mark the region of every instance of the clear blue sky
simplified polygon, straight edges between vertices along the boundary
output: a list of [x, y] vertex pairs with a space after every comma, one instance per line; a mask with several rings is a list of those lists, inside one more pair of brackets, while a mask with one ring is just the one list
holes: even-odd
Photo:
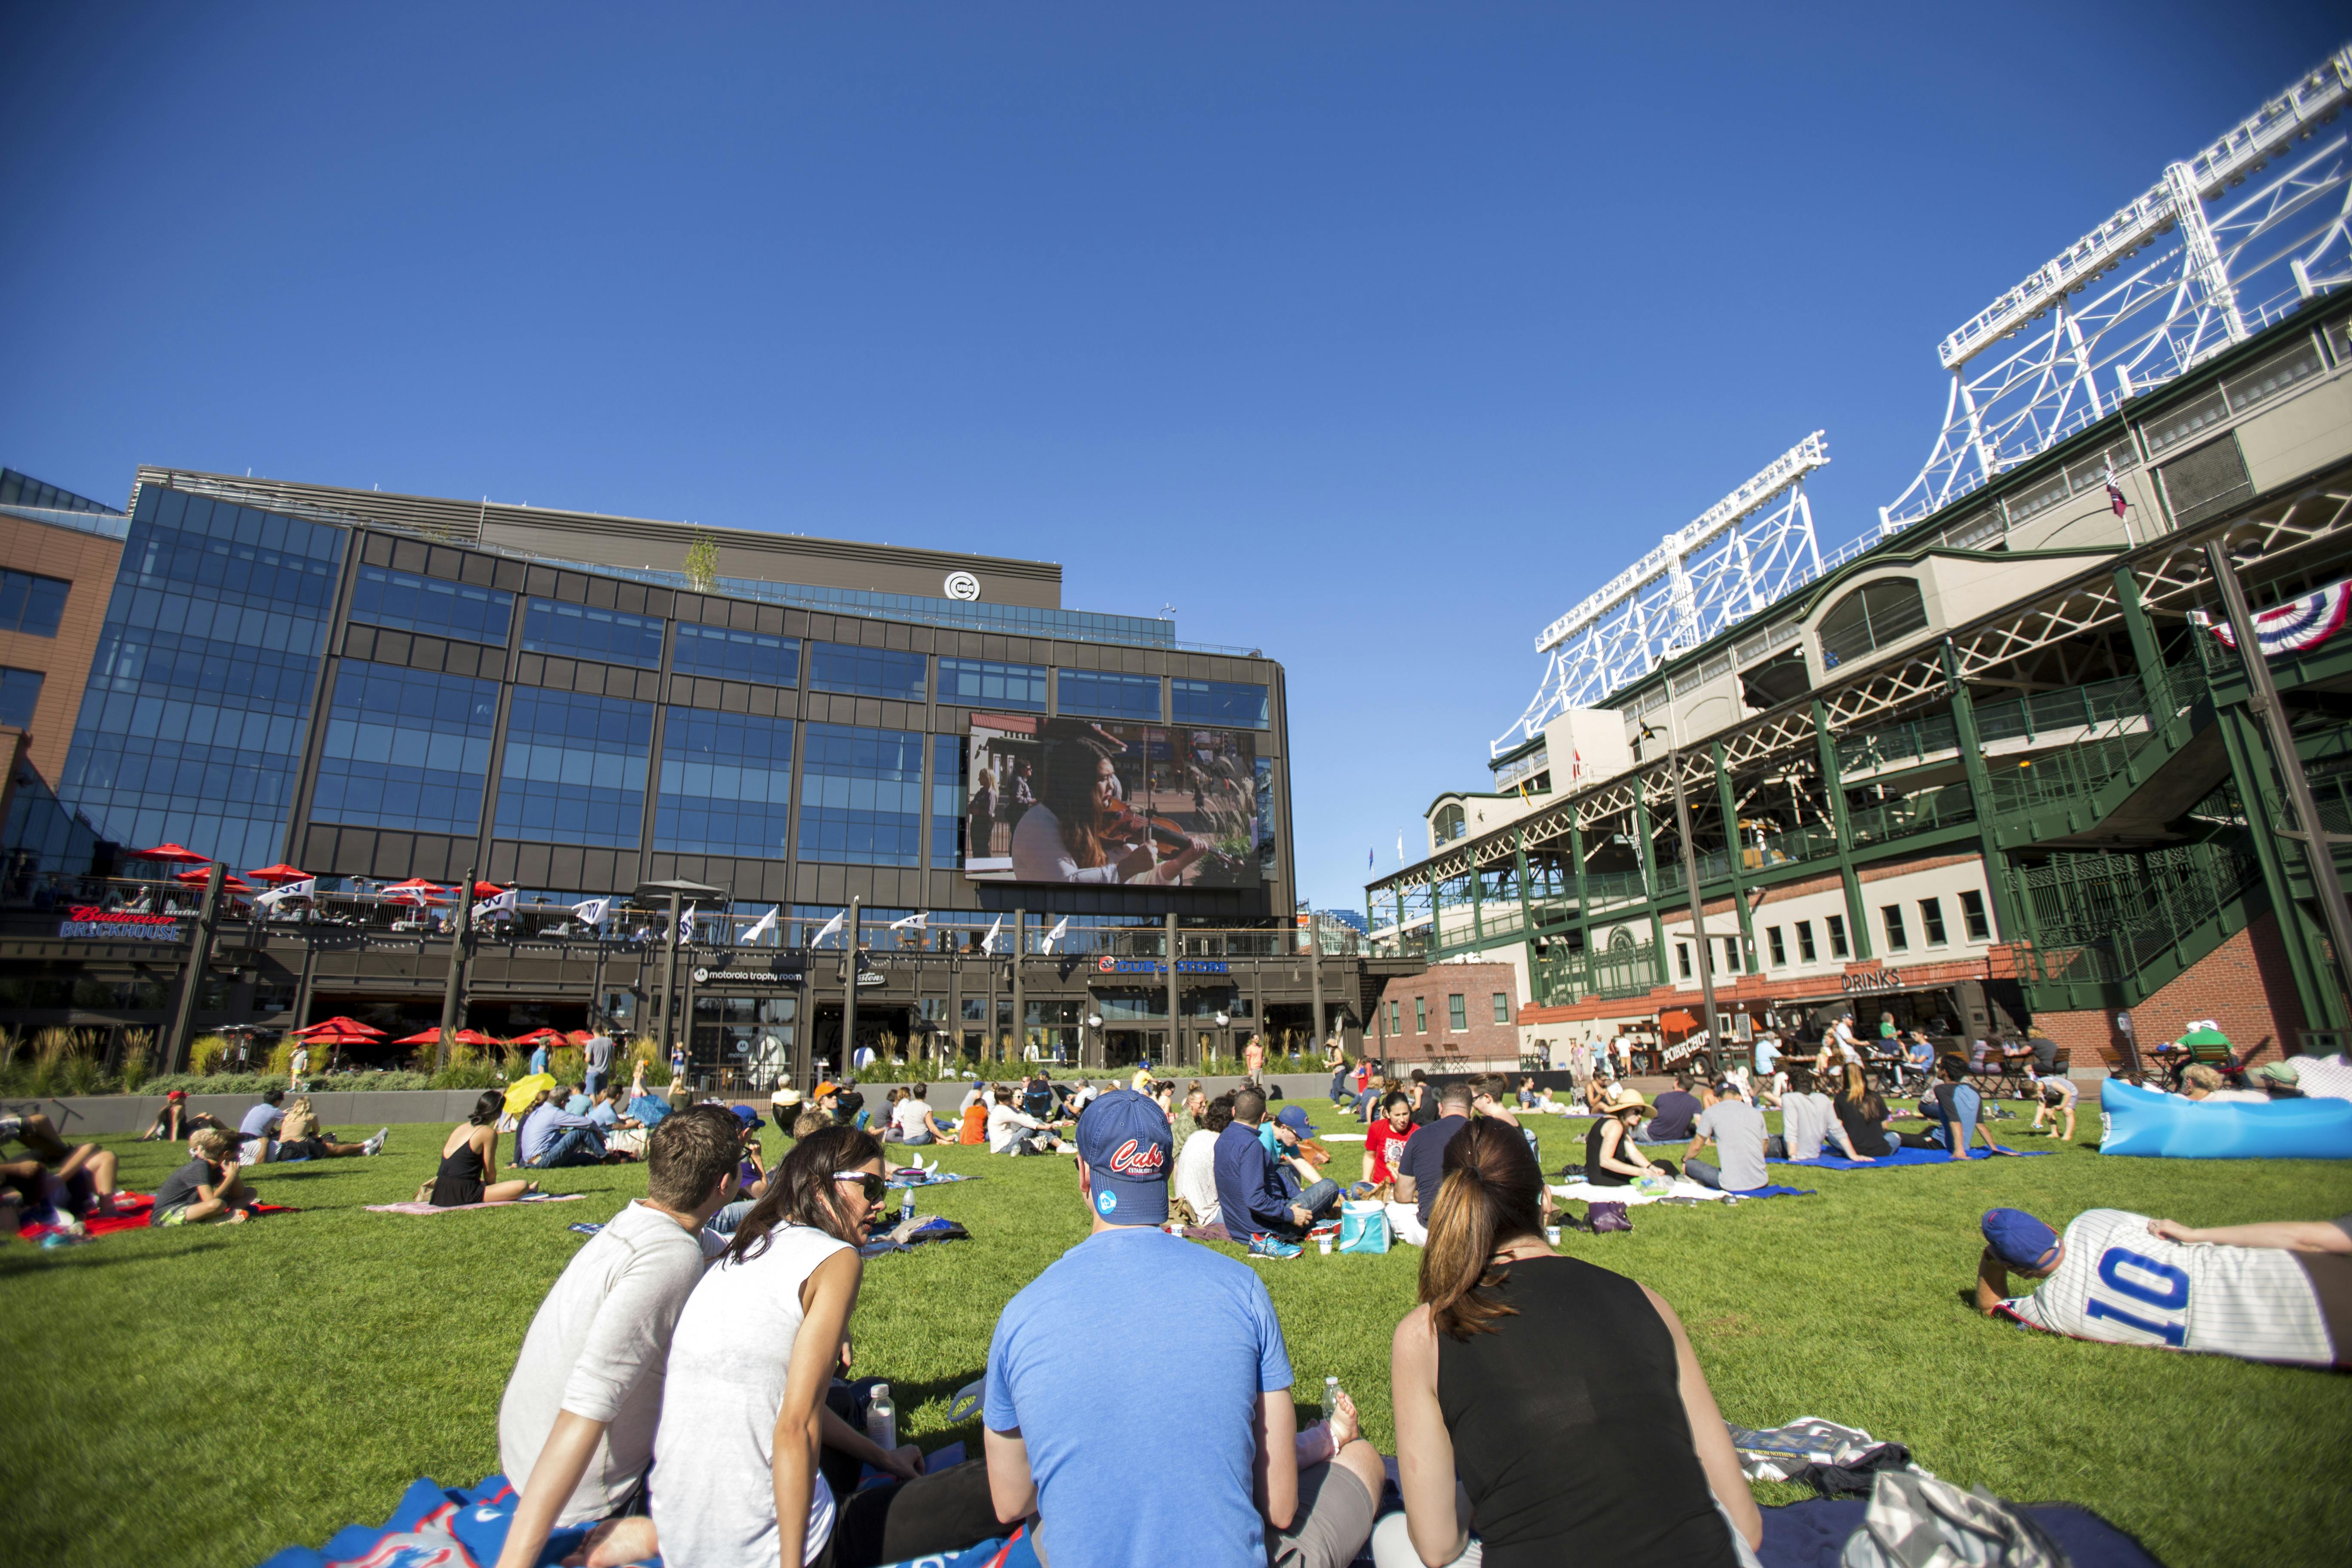
[[1368, 847], [1386, 871], [1433, 794], [1483, 780], [1486, 748], [1535, 690], [1537, 629], [1810, 429], [1827, 427], [1834, 462], [1811, 486], [1825, 548], [1855, 533], [1915, 473], [1942, 412], [1937, 339], [2352, 35], [2340, 7], [2273, 4], [1849, 7], [1338, 6], [100, 6], [15, 3], [0, 10], [0, 462], [119, 503], [139, 461], [1058, 560], [1072, 607], [1177, 616], [1186, 638], [1262, 647], [1289, 669], [1300, 888], [1319, 905], [1360, 907]]

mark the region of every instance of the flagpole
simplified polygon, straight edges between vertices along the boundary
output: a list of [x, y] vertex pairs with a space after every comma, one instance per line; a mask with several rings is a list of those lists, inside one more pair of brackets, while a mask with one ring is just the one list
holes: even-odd
[[838, 1068], [838, 1076], [845, 1079], [852, 1069], [855, 1049], [855, 1032], [856, 1024], [857, 947], [861, 923], [861, 899], [854, 895], [844, 931], [845, 952], [844, 969], [845, 978], [843, 1030], [843, 1057]]
[[1016, 909], [1013, 913], [1013, 944], [1011, 975], [1014, 1048], [1017, 1059], [1025, 1060], [1026, 1034], [1023, 960], [1025, 942], [1025, 910]]
[[457, 928], [450, 945], [439, 1036], [436, 1049], [436, 1072], [446, 1068], [453, 1034], [460, 1026], [462, 1005], [462, 977], [470, 930], [476, 867], [468, 866], [457, 904]]

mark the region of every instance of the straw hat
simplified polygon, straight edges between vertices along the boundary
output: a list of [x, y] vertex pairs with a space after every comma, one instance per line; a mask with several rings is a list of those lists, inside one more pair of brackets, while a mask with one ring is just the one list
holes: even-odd
[[1620, 1083], [1613, 1087], [1611, 1093], [1598, 1110], [1601, 1115], [1613, 1115], [1628, 1110], [1639, 1110], [1643, 1116], [1654, 1115], [1654, 1110], [1640, 1092]]

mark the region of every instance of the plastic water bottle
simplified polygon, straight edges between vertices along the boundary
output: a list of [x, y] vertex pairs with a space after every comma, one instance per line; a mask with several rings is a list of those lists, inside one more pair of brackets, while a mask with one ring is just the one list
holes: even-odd
[[903, 1224], [914, 1218], [916, 1204], [915, 1191], [912, 1184], [903, 1189], [898, 1220]]
[[888, 1383], [880, 1383], [875, 1385], [865, 1416], [866, 1434], [869, 1440], [887, 1452], [897, 1448], [895, 1417], [895, 1409], [890, 1397], [890, 1388]]
[[1340, 1383], [1336, 1375], [1328, 1375], [1324, 1378], [1322, 1399], [1322, 1416], [1326, 1424], [1335, 1420], [1339, 1411], [1339, 1401], [1340, 1391]]

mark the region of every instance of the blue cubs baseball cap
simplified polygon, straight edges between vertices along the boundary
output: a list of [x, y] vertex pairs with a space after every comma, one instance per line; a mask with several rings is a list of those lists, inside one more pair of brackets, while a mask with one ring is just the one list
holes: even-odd
[[1107, 1223], [1123, 1226], [1158, 1226], [1168, 1217], [1168, 1184], [1173, 1163], [1173, 1140], [1167, 1115], [1152, 1099], [1132, 1089], [1117, 1089], [1099, 1095], [1081, 1112], [1076, 1130], [1077, 1154], [1088, 1172], [1093, 1211]]
[[2053, 1266], [2060, 1251], [2060, 1237], [2052, 1228], [2029, 1213], [2012, 1208], [1997, 1208], [1985, 1212], [1980, 1228], [1993, 1254], [2011, 1267], [2026, 1271], [2038, 1271]]
[[751, 1105], [738, 1103], [730, 1109], [742, 1128], [748, 1131], [764, 1128], [766, 1122]]
[[1310, 1122], [1304, 1109], [1297, 1105], [1286, 1106], [1274, 1119], [1301, 1137], [1311, 1137], [1316, 1135], [1316, 1130]]

